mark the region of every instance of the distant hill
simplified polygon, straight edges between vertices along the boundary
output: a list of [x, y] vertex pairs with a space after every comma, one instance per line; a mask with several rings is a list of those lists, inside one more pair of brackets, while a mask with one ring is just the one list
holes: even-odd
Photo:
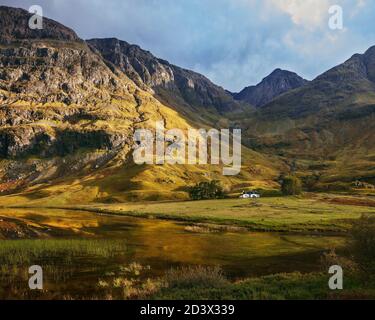
[[262, 152], [281, 155], [290, 159], [300, 159], [302, 168], [319, 168], [327, 174], [329, 180], [340, 180], [351, 181], [354, 177], [373, 180], [375, 174], [375, 47], [371, 47], [365, 54], [357, 54], [342, 64], [324, 73], [311, 82], [300, 88], [287, 92], [261, 108], [256, 114], [240, 122], [247, 138], [246, 145]]
[[295, 118], [305, 117], [307, 115], [336, 110], [338, 113], [363, 107], [364, 100], [356, 100], [360, 97], [371, 100], [374, 92], [375, 84], [375, 47], [372, 47], [363, 54], [356, 54], [344, 63], [333, 68], [324, 73], [305, 86], [295, 91], [286, 94], [265, 106], [264, 115], [269, 114], [276, 111], [284, 113], [290, 117]]
[[233, 95], [236, 100], [244, 101], [257, 107], [261, 107], [265, 105], [270, 102], [277, 97], [291, 90], [299, 88], [307, 84], [308, 81], [299, 76], [295, 73], [286, 70], [276, 69], [268, 76], [263, 79], [258, 85], [254, 86], [247, 87], [239, 93]]

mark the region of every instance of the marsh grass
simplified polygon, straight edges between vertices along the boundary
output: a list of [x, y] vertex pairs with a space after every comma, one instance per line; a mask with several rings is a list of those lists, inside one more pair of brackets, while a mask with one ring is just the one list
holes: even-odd
[[152, 279], [147, 277], [147, 273], [150, 269], [150, 266], [144, 266], [136, 262], [131, 263], [131, 264], [119, 267], [117, 271], [107, 275], [107, 278], [98, 280], [97, 287], [100, 291], [102, 296], [107, 300], [121, 299], [125, 300], [134, 299], [143, 299], [158, 292], [163, 285], [162, 279], [156, 278]]
[[10, 240], [0, 241], [0, 263], [3, 265], [22, 265], [39, 262], [48, 261], [48, 264], [70, 264], [75, 258], [92, 256], [91, 257], [109, 258], [113, 257], [120, 252], [126, 249], [125, 242], [118, 240], [63, 240], [54, 240]]
[[[92, 296], [97, 293], [91, 291], [91, 280], [86, 283], [85, 279], [89, 279], [94, 274], [105, 268], [120, 255], [126, 248], [124, 241], [116, 240], [78, 240], [73, 239], [69, 240], [62, 239], [62, 240], [45, 239], [43, 240], [10, 240], [0, 241], [0, 298], [5, 299], [10, 299], [14, 298], [21, 299], [52, 299], [56, 298], [57, 289], [56, 285], [62, 290], [69, 292], [75, 292], [76, 295], [71, 297], [76, 299], [88, 292], [92, 292]], [[29, 290], [27, 285], [29, 277], [28, 270], [31, 265], [39, 265], [43, 267], [44, 290], [38, 292]], [[74, 280], [77, 276], [80, 280], [78, 281]]]
[[326, 273], [316, 273], [302, 274], [297, 272], [285, 274], [278, 274], [235, 282], [223, 281], [221, 286], [212, 286], [212, 277], [203, 278], [201, 283], [198, 283], [195, 276], [187, 282], [184, 277], [179, 272], [177, 280], [178, 285], [173, 285], [173, 280], [169, 285], [162, 288], [148, 298], [159, 300], [315, 300], [319, 299], [326, 300], [346, 299], [350, 300], [355, 299], [375, 299], [375, 285], [373, 282], [364, 284], [355, 277], [346, 277], [345, 284], [345, 290], [341, 291], [333, 291], [328, 288], [328, 278]]
[[204, 287], [215, 288], [219, 288], [223, 287], [229, 283], [223, 272], [220, 267], [191, 266], [189, 267], [184, 267], [177, 269], [172, 269], [166, 273], [165, 278], [165, 282], [168, 288], [197, 288]]

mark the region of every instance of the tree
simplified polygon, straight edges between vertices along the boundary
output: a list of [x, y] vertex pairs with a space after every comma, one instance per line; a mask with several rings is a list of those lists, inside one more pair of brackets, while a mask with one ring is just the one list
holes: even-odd
[[281, 189], [283, 194], [286, 195], [298, 195], [302, 193], [302, 185], [301, 181], [298, 177], [294, 176], [286, 176], [282, 178]]
[[219, 181], [213, 180], [215, 181], [207, 182], [202, 182], [189, 189], [189, 194], [191, 199], [194, 200], [202, 200], [215, 199], [219, 199], [224, 197], [224, 193], [223, 189], [220, 185]]

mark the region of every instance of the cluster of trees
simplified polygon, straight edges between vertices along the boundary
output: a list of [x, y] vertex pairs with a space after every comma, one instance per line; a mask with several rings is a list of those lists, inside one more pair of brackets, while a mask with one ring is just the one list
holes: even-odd
[[[313, 191], [318, 190], [320, 179], [320, 174], [314, 174], [310, 176], [306, 176], [301, 179], [295, 175], [291, 174], [289, 175], [284, 175], [280, 176], [279, 181], [281, 185], [281, 191], [283, 195], [288, 196], [298, 195], [302, 194], [302, 190]], [[191, 199], [194, 200], [221, 199], [225, 197], [225, 192], [221, 186], [219, 181], [215, 180], [210, 182], [201, 182], [192, 187], [189, 188], [189, 194]], [[332, 183], [325, 186], [334, 188], [333, 187], [337, 190], [346, 190], [344, 187], [348, 186], [343, 184], [342, 185], [341, 189], [338, 188], [341, 186], [340, 182], [335, 184]]]
[[298, 195], [302, 193], [302, 183], [300, 179], [298, 177], [290, 175], [291, 176], [282, 176], [280, 180], [281, 180], [281, 190], [284, 195]]
[[314, 174], [303, 177], [303, 178], [302, 182], [305, 189], [310, 192], [315, 191], [316, 191], [321, 178], [321, 175], [317, 173], [314, 173]]
[[215, 181], [207, 182], [201, 182], [197, 184], [193, 187], [189, 188], [189, 194], [191, 199], [194, 200], [201, 200], [216, 199], [220, 199], [224, 198], [225, 194], [223, 189], [221, 186], [219, 181], [213, 180]]

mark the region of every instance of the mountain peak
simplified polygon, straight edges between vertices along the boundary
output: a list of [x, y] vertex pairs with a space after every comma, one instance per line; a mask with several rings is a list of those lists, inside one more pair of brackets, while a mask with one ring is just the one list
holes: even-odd
[[262, 80], [259, 84], [255, 86], [251, 86], [244, 89], [239, 93], [234, 96], [236, 100], [239, 100], [247, 102], [257, 107], [261, 107], [272, 101], [275, 98], [282, 94], [305, 85], [308, 81], [299, 76], [295, 73], [290, 71], [277, 68], [269, 75]]
[[81, 41], [80, 39], [74, 31], [53, 20], [43, 17], [43, 29], [39, 30], [34, 30], [29, 28], [29, 20], [32, 15], [27, 11], [23, 9], [4, 6], [0, 6], [0, 27], [1, 31], [0, 38], [0, 43], [10, 43], [14, 41], [31, 40], [45, 40], [49, 39], [52, 40], [75, 41]]
[[274, 75], [279, 76], [292, 75], [296, 75], [296, 73], [286, 70], [285, 70], [278, 68], [276, 69], [268, 76], [265, 78], [272, 76], [276, 76]]
[[288, 72], [290, 71], [283, 70], [279, 68], [275, 69], [269, 76], [278, 74], [282, 74], [284, 72]]

